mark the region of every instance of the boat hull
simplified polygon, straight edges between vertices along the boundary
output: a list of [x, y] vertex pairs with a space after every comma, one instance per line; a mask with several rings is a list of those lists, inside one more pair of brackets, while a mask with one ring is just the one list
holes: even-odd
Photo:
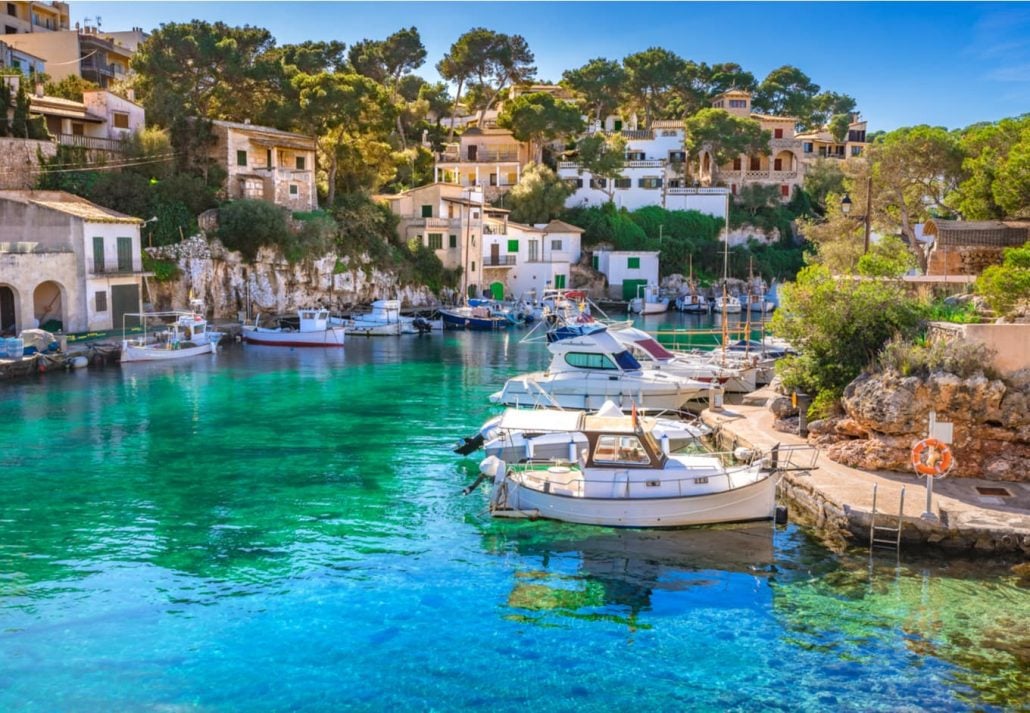
[[445, 329], [469, 329], [475, 331], [490, 331], [503, 329], [510, 325], [508, 321], [502, 318], [492, 317], [475, 317], [441, 310], [440, 315]]
[[772, 519], [775, 514], [775, 491], [779, 476], [771, 473], [756, 482], [726, 491], [683, 497], [641, 498], [587, 498], [549, 493], [521, 486], [507, 474], [504, 480], [507, 490], [504, 504], [511, 510], [531, 513], [539, 517], [573, 523], [613, 527], [665, 528]]
[[356, 321], [353, 325], [345, 327], [346, 335], [371, 337], [372, 336], [399, 336], [404, 330], [403, 326], [400, 322], [386, 323], [364, 323]]
[[120, 363], [126, 363], [153, 361], [180, 360], [204, 354], [215, 354], [217, 349], [217, 340], [205, 344], [184, 348], [174, 349], [143, 347], [126, 342], [122, 344]]
[[252, 327], [243, 326], [243, 340], [248, 343], [257, 345], [291, 347], [343, 347], [345, 340], [345, 329], [341, 327], [335, 327], [315, 332], [285, 331], [263, 330]]
[[698, 384], [696, 388], [685, 385], [678, 380], [670, 379], [666, 384], [652, 381], [593, 379], [576, 378], [560, 379], [538, 374], [509, 379], [504, 388], [490, 397], [491, 402], [511, 406], [559, 406], [563, 408], [582, 410], [596, 410], [602, 408], [606, 401], [613, 401], [620, 409], [643, 408], [658, 410], [674, 410], [682, 408], [688, 401], [702, 397], [707, 390], [707, 385]]

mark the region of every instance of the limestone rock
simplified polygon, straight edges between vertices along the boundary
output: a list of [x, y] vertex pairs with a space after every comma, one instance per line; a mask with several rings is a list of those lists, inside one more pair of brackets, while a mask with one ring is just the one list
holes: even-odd
[[953, 441], [951, 445], [955, 463], [950, 475], [1008, 481], [1030, 481], [1030, 374], [1018, 373], [1006, 381], [986, 378], [981, 372], [965, 379], [942, 371], [923, 378], [887, 372], [859, 377], [846, 388], [841, 402], [847, 416], [835, 423], [836, 432], [854, 439], [833, 444], [827, 452], [831, 459], [859, 468], [910, 471], [910, 448], [927, 435], [929, 411], [936, 410], [938, 421], [953, 423]]
[[782, 418], [798, 414], [798, 409], [792, 405], [792, 399], [788, 396], [781, 396], [770, 399], [768, 406], [769, 410], [778, 418]]

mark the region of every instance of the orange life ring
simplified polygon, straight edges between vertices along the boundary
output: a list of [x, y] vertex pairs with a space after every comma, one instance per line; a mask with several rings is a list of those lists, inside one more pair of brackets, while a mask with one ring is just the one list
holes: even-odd
[[[917, 473], [933, 477], [944, 476], [950, 469], [953, 462], [952, 452], [946, 444], [934, 438], [927, 438], [918, 442], [913, 448], [911, 454], [911, 462]], [[923, 459], [924, 454], [928, 455], [927, 461]]]

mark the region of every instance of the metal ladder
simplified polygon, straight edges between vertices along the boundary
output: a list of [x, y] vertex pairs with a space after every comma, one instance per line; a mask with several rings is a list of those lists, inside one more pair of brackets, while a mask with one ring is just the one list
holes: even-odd
[[876, 526], [877, 510], [877, 495], [878, 485], [874, 483], [873, 490], [872, 513], [871, 511], [869, 541], [870, 550], [877, 546], [894, 548], [896, 552], [900, 553], [903, 511], [905, 492], [905, 487], [903, 486], [900, 493], [899, 508], [895, 527]]

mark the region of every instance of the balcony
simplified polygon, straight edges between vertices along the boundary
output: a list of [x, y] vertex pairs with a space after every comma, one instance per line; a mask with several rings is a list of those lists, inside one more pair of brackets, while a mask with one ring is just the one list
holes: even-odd
[[125, 149], [125, 145], [123, 141], [104, 137], [95, 137], [82, 135], [61, 133], [55, 136], [55, 140], [59, 145], [78, 147], [93, 151], [104, 151], [112, 153], [123, 153]]
[[511, 267], [517, 265], [517, 255], [513, 254], [493, 256], [486, 253], [483, 257], [483, 267]]
[[86, 270], [88, 275], [97, 276], [123, 276], [139, 274], [143, 273], [141, 261], [135, 257], [130, 265], [119, 265], [118, 260], [105, 260], [97, 262], [92, 257], [87, 257], [86, 262]]
[[725, 195], [730, 191], [726, 188], [716, 187], [667, 187], [667, 195]]
[[626, 168], [660, 168], [665, 166], [666, 161], [663, 159], [658, 159], [656, 160], [629, 160], [625, 161], [624, 166]]
[[427, 228], [445, 228], [456, 229], [460, 227], [461, 223], [460, 219], [456, 218], [436, 218], [431, 217], [427, 218], [418, 218], [411, 221], [410, 224], [413, 228], [421, 226]]
[[536, 255], [528, 257], [525, 262], [530, 263], [567, 263], [571, 262], [571, 253], [564, 251], [552, 251], [548, 250], [544, 255]]

